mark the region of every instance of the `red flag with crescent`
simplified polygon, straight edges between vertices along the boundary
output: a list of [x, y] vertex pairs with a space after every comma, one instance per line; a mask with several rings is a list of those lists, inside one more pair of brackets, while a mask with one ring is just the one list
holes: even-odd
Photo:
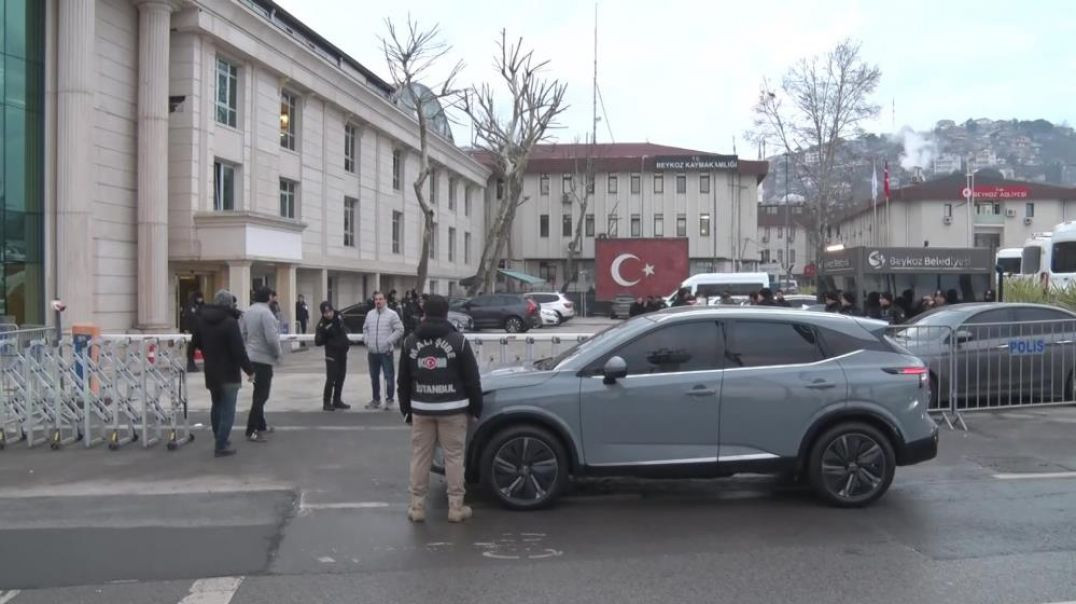
[[595, 269], [596, 293], [598, 300], [612, 300], [621, 295], [629, 295], [633, 297], [666, 296], [674, 292], [689, 275], [688, 242], [687, 238], [634, 238], [630, 239], [596, 239]]

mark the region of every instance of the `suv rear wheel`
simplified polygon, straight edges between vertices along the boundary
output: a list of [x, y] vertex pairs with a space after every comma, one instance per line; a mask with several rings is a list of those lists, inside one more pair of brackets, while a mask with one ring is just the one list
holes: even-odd
[[839, 507], [862, 507], [875, 501], [887, 491], [893, 479], [896, 460], [892, 445], [887, 437], [874, 427], [860, 422], [846, 422], [830, 428], [815, 441], [810, 452], [807, 471], [811, 487], [818, 496], [830, 504]]
[[530, 425], [517, 425], [502, 430], [486, 443], [479, 463], [482, 485], [504, 507], [516, 510], [531, 510], [544, 508], [552, 504], [566, 486], [568, 478], [568, 460], [566, 452], [558, 439], [546, 429]]
[[522, 319], [513, 316], [505, 320], [504, 330], [508, 333], [520, 333], [525, 331]]

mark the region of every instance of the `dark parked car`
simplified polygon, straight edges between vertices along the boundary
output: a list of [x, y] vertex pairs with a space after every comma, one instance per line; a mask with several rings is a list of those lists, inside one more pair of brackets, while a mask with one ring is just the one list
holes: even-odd
[[495, 329], [503, 329], [509, 333], [520, 333], [528, 331], [534, 325], [538, 315], [539, 306], [534, 301], [517, 294], [498, 293], [478, 296], [458, 305], [457, 310], [467, 314], [472, 318], [476, 329], [490, 328]]
[[[340, 310], [343, 321], [348, 330], [354, 334], [361, 334], [367, 313], [369, 312], [370, 306], [366, 303], [358, 303]], [[458, 331], [462, 332], [473, 331], [474, 327], [473, 322], [470, 316], [461, 312], [450, 310], [448, 314], [448, 319], [455, 327]]]

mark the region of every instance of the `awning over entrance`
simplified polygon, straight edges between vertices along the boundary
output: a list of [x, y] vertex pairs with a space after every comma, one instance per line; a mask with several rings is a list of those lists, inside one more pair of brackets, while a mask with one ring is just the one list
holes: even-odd
[[501, 269], [497, 271], [502, 275], [508, 278], [517, 280], [530, 285], [537, 285], [547, 283], [544, 279], [521, 272]]

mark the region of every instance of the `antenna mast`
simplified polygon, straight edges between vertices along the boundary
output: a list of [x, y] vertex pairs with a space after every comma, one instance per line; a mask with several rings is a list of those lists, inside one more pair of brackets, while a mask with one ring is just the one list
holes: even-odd
[[598, 5], [595, 1], [594, 10], [594, 55], [592, 97], [592, 126], [591, 143], [596, 145], [596, 135], [598, 119], [597, 108], [597, 83], [598, 61]]

